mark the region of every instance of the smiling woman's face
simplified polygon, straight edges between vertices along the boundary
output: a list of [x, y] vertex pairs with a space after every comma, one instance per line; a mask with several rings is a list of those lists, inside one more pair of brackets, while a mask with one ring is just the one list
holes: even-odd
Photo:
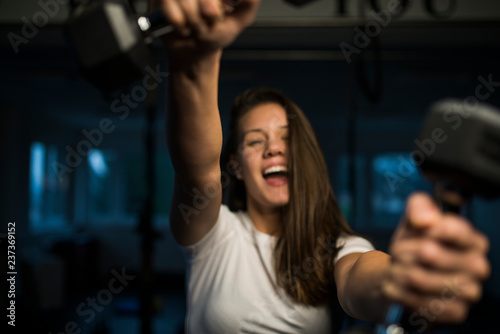
[[274, 208], [283, 206], [289, 202], [289, 195], [287, 162], [288, 146], [288, 123], [285, 110], [279, 105], [274, 103], [265, 103], [257, 106], [242, 116], [239, 123], [239, 131], [241, 144], [237, 159], [240, 165], [239, 173], [246, 186], [248, 206], [259, 206], [263, 208]]

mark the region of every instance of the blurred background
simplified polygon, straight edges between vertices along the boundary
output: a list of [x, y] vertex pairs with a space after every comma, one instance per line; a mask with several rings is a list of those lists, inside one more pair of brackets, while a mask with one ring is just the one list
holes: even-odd
[[[165, 142], [164, 117], [168, 99], [164, 77], [148, 108], [143, 95], [131, 86], [116, 96], [106, 96], [81, 76], [78, 61], [64, 33], [63, 26], [77, 1], [57, 0], [0, 0], [0, 126], [1, 148], [0, 226], [2, 261], [7, 259], [7, 223], [16, 222], [16, 327], [35, 333], [183, 333], [185, 310], [183, 255], [173, 240], [168, 225], [173, 172]], [[482, 100], [500, 108], [500, 3], [496, 0], [458, 0], [410, 1], [402, 14], [383, 18], [380, 14], [389, 1], [337, 0], [316, 0], [299, 7], [280, 0], [263, 0], [257, 20], [223, 55], [219, 89], [221, 120], [226, 129], [231, 100], [248, 87], [260, 85], [281, 89], [303, 109], [313, 125], [326, 156], [331, 181], [344, 214], [355, 231], [371, 239], [378, 249], [385, 250], [401, 215], [407, 195], [416, 190], [431, 191], [431, 185], [421, 176], [411, 158], [418, 133], [430, 104], [445, 97]], [[463, 333], [491, 333], [496, 323], [496, 311], [500, 305], [500, 201], [473, 200], [465, 214], [491, 238], [492, 277], [486, 282], [483, 300], [473, 311], [467, 323], [459, 328], [439, 329]], [[162, 73], [168, 73], [161, 45], [154, 44]], [[138, 13], [146, 11], [146, 0], [129, 1]], [[1, 279], [5, 285], [7, 270], [2, 268]], [[8, 302], [2, 289], [2, 310]], [[370, 34], [361, 39], [359, 31]]]

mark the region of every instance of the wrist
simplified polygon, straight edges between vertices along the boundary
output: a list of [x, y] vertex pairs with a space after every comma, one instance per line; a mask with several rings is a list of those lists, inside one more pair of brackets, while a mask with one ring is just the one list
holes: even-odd
[[184, 77], [193, 80], [197, 80], [206, 76], [218, 75], [220, 65], [220, 61], [222, 54], [222, 50], [205, 50], [199, 53], [194, 53], [179, 55], [180, 54], [169, 55], [169, 70], [172, 76], [177, 77]]
[[172, 51], [167, 53], [168, 59], [171, 66], [174, 66], [173, 70], [176, 68], [184, 69], [187, 68], [209, 66], [212, 64], [220, 62], [222, 54], [222, 49], [201, 48], [197, 48], [197, 49], [184, 52]]

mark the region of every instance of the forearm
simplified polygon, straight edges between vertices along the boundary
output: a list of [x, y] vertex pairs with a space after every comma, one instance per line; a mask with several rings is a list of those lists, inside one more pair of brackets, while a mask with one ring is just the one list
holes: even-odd
[[168, 145], [173, 165], [180, 180], [189, 183], [203, 182], [207, 178], [217, 178], [217, 175], [205, 175], [211, 171], [216, 170], [219, 163], [222, 146], [222, 131], [218, 106], [218, 82], [221, 51], [215, 51], [205, 56], [195, 59], [171, 60], [170, 65], [169, 109], [167, 113], [166, 123]]
[[390, 303], [384, 296], [382, 292], [382, 282], [388, 272], [390, 264], [390, 255], [377, 251], [371, 251], [360, 255], [349, 270], [344, 275], [343, 283], [338, 288], [338, 292], [339, 300], [344, 310], [351, 316], [358, 319], [373, 323], [383, 321], [386, 310]]

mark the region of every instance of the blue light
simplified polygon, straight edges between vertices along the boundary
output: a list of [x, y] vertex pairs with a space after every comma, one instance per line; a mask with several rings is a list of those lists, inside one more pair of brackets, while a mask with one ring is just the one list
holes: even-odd
[[89, 153], [88, 158], [89, 164], [90, 166], [97, 176], [102, 177], [106, 177], [109, 171], [109, 169], [103, 154], [101, 150], [95, 149], [94, 149]]
[[30, 179], [29, 183], [30, 191], [30, 208], [29, 212], [31, 224], [35, 229], [41, 221], [42, 199], [44, 185], [45, 163], [45, 146], [39, 142], [33, 142], [31, 146], [30, 155]]

